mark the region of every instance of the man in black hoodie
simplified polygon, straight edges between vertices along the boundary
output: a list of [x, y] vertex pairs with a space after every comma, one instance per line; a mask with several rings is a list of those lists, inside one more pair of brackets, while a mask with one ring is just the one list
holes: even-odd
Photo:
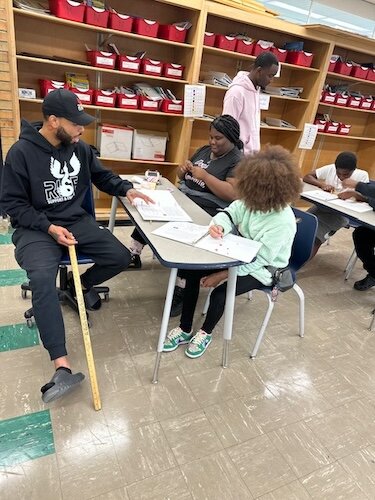
[[[353, 239], [356, 252], [359, 259], [363, 262], [363, 266], [368, 274], [362, 279], [354, 283], [354, 288], [359, 291], [365, 291], [375, 286], [375, 230], [365, 226], [358, 226], [353, 232]], [[365, 201], [375, 210], [375, 182], [371, 181], [368, 183], [358, 182], [350, 178], [343, 181], [342, 183], [344, 187], [354, 189], [357, 195], [356, 197], [358, 200]]]
[[102, 167], [90, 146], [79, 139], [85, 127], [95, 119], [84, 112], [82, 105], [74, 93], [63, 89], [50, 92], [42, 103], [43, 123], [35, 126], [23, 120], [20, 138], [8, 152], [4, 166], [1, 200], [2, 206], [11, 219], [14, 228], [13, 241], [16, 247], [15, 256], [18, 263], [27, 273], [32, 291], [32, 300], [34, 315], [44, 347], [48, 350], [56, 371], [50, 382], [41, 388], [43, 402], [49, 402], [55, 400], [78, 385], [85, 378], [82, 373], [73, 374], [70, 368], [65, 343], [65, 330], [56, 287], [56, 280], [59, 263], [66, 247], [75, 245], [96, 263], [81, 276], [83, 290], [89, 295], [93, 287], [111, 278], [127, 268], [131, 259], [129, 250], [109, 231], [101, 226], [82, 208], [87, 191], [92, 183], [100, 190], [114, 196], [126, 196], [131, 203], [137, 196], [148, 202], [152, 200], [134, 189], [132, 184]]

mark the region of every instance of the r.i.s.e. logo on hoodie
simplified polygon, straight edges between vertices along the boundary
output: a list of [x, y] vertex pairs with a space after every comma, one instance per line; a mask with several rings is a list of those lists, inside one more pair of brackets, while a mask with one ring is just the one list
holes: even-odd
[[69, 161], [61, 163], [60, 161], [53, 157], [50, 158], [50, 172], [56, 180], [49, 180], [44, 182], [45, 195], [47, 203], [51, 204], [63, 202], [73, 198], [75, 191], [75, 187], [81, 167], [80, 162], [75, 153], [73, 153]]

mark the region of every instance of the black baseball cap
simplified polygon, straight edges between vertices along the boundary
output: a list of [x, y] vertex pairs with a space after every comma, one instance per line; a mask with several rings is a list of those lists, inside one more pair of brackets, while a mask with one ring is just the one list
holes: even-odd
[[85, 113], [82, 105], [76, 94], [66, 89], [57, 89], [47, 94], [42, 103], [42, 111], [45, 116], [54, 115], [57, 117], [61, 117], [79, 125], [84, 126], [89, 124], [95, 120], [95, 117]]

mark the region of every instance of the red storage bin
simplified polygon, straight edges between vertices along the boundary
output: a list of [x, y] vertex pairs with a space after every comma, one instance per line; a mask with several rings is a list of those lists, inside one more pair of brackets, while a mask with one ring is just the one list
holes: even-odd
[[204, 39], [204, 45], [207, 46], [214, 46], [215, 40], [215, 34], [210, 32], [205, 32]]
[[337, 61], [336, 57], [335, 59], [331, 59], [329, 64], [328, 71], [329, 72], [334, 72]]
[[117, 99], [116, 106], [120, 108], [129, 109], [138, 109], [138, 96], [136, 95], [123, 93], [119, 93], [118, 95], [117, 93]]
[[173, 25], [159, 25], [158, 32], [158, 36], [159, 38], [183, 43], [186, 39], [187, 33], [188, 30], [185, 28]]
[[49, 0], [49, 8], [51, 13], [57, 17], [73, 21], [79, 22], [83, 22], [85, 11], [86, 6], [79, 2], [71, 0]]
[[345, 62], [337, 61], [334, 70], [335, 73], [337, 73], [348, 76], [349, 75], [350, 75], [353, 65], [354, 64], [347, 62]]
[[75, 93], [81, 102], [82, 103], [88, 105], [92, 104], [93, 98], [93, 90], [91, 89], [84, 89], [70, 88], [71, 91]]
[[252, 55], [255, 46], [255, 42], [246, 40], [237, 39], [236, 44], [235, 50], [236, 52], [248, 55]]
[[108, 25], [109, 11], [107, 10], [90, 6], [86, 6], [85, 17], [85, 23], [87, 24], [105, 28]]
[[349, 96], [347, 106], [349, 107], [356, 108], [360, 108], [361, 103], [362, 99], [362, 97]]
[[237, 39], [234, 37], [225, 35], [217, 34], [215, 37], [215, 41], [214, 43], [215, 47], [225, 50], [232, 51], [235, 51]]
[[375, 110], [375, 98], [374, 98], [372, 103], [371, 110]]
[[182, 114], [183, 112], [183, 100], [179, 100], [163, 99], [161, 105], [160, 110], [166, 113]]
[[52, 80], [40, 79], [39, 81], [41, 96], [44, 97], [50, 92], [54, 90], [66, 88], [68, 88], [68, 85], [64, 82]]
[[148, 58], [142, 60], [141, 65], [141, 73], [156, 76], [161, 76], [163, 68], [163, 63], [160, 61], [149, 59], [146, 59]]
[[352, 126], [351, 124], [345, 124], [340, 122], [339, 125], [337, 132], [337, 134], [342, 135], [348, 135]]
[[150, 111], [158, 111], [159, 109], [160, 103], [160, 99], [153, 99], [140, 95], [139, 98], [139, 109]]
[[258, 40], [255, 44], [253, 51], [253, 55], [256, 56], [257, 56], [263, 52], [267, 52], [272, 50], [271, 49], [273, 45], [271, 42], [264, 41], [262, 40]]
[[278, 59], [280, 63], [283, 62], [285, 62], [287, 57], [288, 52], [286, 49], [282, 49], [277, 47], [271, 47], [271, 52], [275, 54]]
[[121, 14], [113, 10], [109, 13], [109, 17], [108, 26], [111, 29], [117, 30], [125, 32], [131, 32], [133, 24], [133, 17], [123, 14]]
[[116, 97], [117, 95], [115, 91], [107, 90], [109, 91], [103, 90], [94, 90], [94, 104], [99, 106], [110, 107], [115, 107], [116, 101]]
[[367, 73], [367, 77], [366, 79], [371, 81], [375, 81], [375, 68], [369, 68], [368, 75]]
[[340, 123], [338, 122], [327, 122], [324, 131], [325, 133], [336, 134], [340, 125]]
[[353, 66], [351, 70], [350, 76], [351, 76], [362, 79], [366, 79], [368, 74], [369, 69], [367, 67], [359, 66]]
[[134, 73], [140, 73], [141, 59], [134, 56], [123, 55], [119, 55], [117, 58], [117, 67], [120, 71], [124, 71]]
[[117, 55], [113, 53], [107, 52], [97, 51], [91, 50], [93, 51], [87, 51], [87, 57], [89, 61], [92, 66], [99, 67], [107, 69], [115, 69]]
[[133, 32], [138, 34], [141, 35], [151, 37], [157, 37], [158, 30], [159, 24], [157, 21], [140, 18], [135, 18], [133, 24]]
[[315, 119], [314, 124], [316, 124], [318, 127], [318, 131], [320, 132], [324, 132], [327, 124], [328, 122], [325, 120]]
[[321, 99], [321, 102], [329, 104], [334, 104], [336, 99], [337, 94], [333, 92], [323, 91]]
[[347, 106], [349, 96], [344, 94], [338, 93], [337, 92], [334, 103], [339, 106]]
[[371, 110], [372, 108], [373, 103], [373, 99], [370, 95], [369, 97], [363, 97], [361, 101], [360, 108], [361, 109]]
[[286, 62], [292, 64], [299, 65], [307, 67], [310, 67], [312, 63], [313, 58], [313, 54], [308, 52], [302, 51], [288, 51], [287, 57], [286, 58]]
[[181, 64], [169, 63], [164, 63], [163, 66], [163, 76], [174, 79], [182, 79], [183, 76], [184, 66], [180, 65]]

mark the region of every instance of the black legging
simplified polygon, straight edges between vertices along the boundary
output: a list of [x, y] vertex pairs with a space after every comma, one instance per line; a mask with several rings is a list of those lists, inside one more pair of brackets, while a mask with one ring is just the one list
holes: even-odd
[[353, 239], [356, 252], [358, 257], [363, 263], [363, 267], [368, 273], [371, 277], [375, 278], [375, 256], [374, 252], [375, 246], [375, 231], [367, 227], [363, 226], [358, 226], [353, 232]]
[[[186, 279], [186, 284], [183, 302], [183, 307], [180, 322], [180, 328], [186, 332], [190, 332], [192, 328], [194, 314], [199, 294], [200, 286], [200, 280], [205, 276], [218, 272], [217, 270], [198, 270], [194, 271], [186, 270], [182, 273]], [[214, 289], [210, 298], [210, 303], [205, 320], [201, 329], [210, 335], [219, 321], [223, 314], [225, 306], [227, 283], [225, 282]], [[235, 295], [240, 295], [251, 290], [262, 288], [264, 285], [256, 279], [250, 275], [245, 276], [238, 276]]]

